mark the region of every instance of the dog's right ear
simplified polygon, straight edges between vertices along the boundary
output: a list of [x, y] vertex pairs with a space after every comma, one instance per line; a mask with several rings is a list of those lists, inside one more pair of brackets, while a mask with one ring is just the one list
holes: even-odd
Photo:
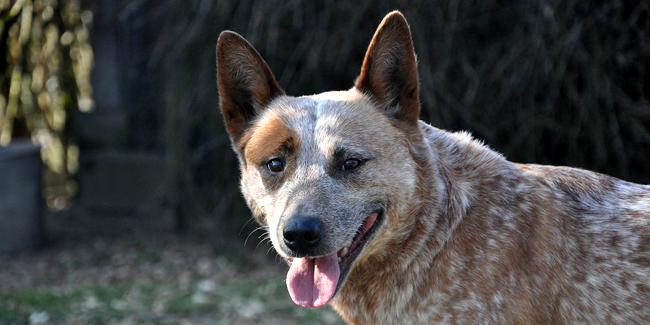
[[270, 101], [276, 97], [285, 94], [277, 82], [270, 68], [250, 43], [237, 33], [229, 31], [225, 31], [220, 34], [217, 45], [217, 69], [218, 87], [220, 98], [220, 107], [225, 120], [226, 128], [233, 142], [236, 147], [243, 134], [249, 126], [252, 119], [259, 114]]

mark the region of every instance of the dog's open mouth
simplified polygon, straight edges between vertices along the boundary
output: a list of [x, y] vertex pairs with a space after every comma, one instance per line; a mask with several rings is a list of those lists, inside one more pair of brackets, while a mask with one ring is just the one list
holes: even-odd
[[377, 228], [383, 216], [382, 210], [370, 214], [359, 228], [351, 242], [336, 252], [324, 256], [297, 258], [288, 258], [291, 265], [287, 277], [287, 287], [293, 301], [298, 305], [305, 307], [320, 307], [325, 305], [333, 298], [345, 279], [354, 261], [359, 255], [363, 248]]

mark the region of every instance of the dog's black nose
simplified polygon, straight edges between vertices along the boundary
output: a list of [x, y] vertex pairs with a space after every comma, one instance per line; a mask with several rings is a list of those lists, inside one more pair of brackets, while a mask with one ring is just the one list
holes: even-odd
[[295, 216], [288, 221], [283, 230], [284, 243], [286, 244], [288, 248], [301, 255], [309, 253], [320, 241], [321, 237], [321, 229], [319, 221], [316, 217], [300, 216]]

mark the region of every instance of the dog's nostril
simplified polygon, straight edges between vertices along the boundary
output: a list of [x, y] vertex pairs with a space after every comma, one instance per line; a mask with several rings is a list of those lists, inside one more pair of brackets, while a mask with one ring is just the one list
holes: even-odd
[[320, 241], [321, 230], [319, 220], [315, 217], [298, 216], [290, 219], [287, 223], [283, 231], [284, 242], [287, 246], [289, 248], [299, 253], [307, 253], [307, 251], [315, 247]]

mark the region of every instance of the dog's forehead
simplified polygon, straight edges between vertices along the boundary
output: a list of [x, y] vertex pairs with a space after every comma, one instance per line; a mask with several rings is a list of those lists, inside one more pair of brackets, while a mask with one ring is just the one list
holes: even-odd
[[388, 119], [375, 107], [373, 102], [365, 96], [356, 91], [336, 91], [294, 98], [289, 96], [276, 104], [275, 113], [279, 115], [286, 126], [299, 136], [304, 145], [308, 145], [308, 142], [316, 142], [312, 145], [318, 145], [322, 149], [331, 148], [346, 142], [352, 142], [356, 139], [363, 140], [368, 137], [372, 138], [378, 130], [389, 126]]
[[320, 133], [335, 132], [343, 131], [352, 127], [358, 122], [362, 123], [368, 120], [376, 119], [380, 114], [372, 102], [365, 96], [357, 92], [358, 91], [336, 91], [307, 96], [297, 97], [287, 97], [282, 101], [278, 102], [277, 113], [282, 115], [283, 119], [287, 121], [289, 125], [302, 130], [307, 130]]
[[251, 163], [258, 164], [269, 158], [282, 152], [297, 150], [310, 153], [302, 157], [320, 157], [325, 158], [333, 155], [336, 150], [342, 147], [363, 152], [366, 147], [379, 143], [380, 138], [386, 138], [392, 128], [386, 116], [381, 113], [370, 99], [355, 90], [330, 92], [307, 96], [298, 97], [282, 96], [271, 102], [265, 111], [258, 119], [250, 132], [245, 149], [245, 155]]

